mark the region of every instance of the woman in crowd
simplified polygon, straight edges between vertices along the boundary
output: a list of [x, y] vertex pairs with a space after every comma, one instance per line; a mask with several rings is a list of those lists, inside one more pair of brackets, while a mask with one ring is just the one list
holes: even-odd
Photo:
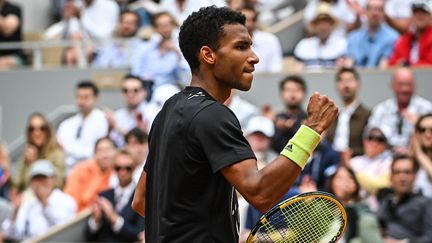
[[44, 159], [51, 161], [56, 169], [56, 184], [59, 188], [63, 186], [65, 171], [64, 154], [56, 139], [54, 130], [53, 129], [45, 117], [40, 113], [32, 113], [28, 120], [26, 132], [26, 137], [27, 141], [24, 150], [21, 161], [19, 163], [19, 168], [14, 180], [15, 185], [19, 191], [23, 191], [28, 187], [29, 183], [27, 176], [30, 167], [35, 160]]
[[347, 228], [341, 242], [354, 243], [370, 243], [383, 242], [380, 232], [378, 222], [374, 214], [371, 213], [367, 205], [360, 201], [359, 193], [360, 187], [358, 182], [356, 179], [353, 171], [347, 167], [341, 165], [330, 178], [328, 184], [329, 188], [329, 192], [333, 193], [344, 205], [346, 209], [348, 221], [347, 222]]
[[416, 158], [420, 165], [420, 170], [418, 171], [415, 183], [415, 188], [420, 189], [423, 195], [428, 197], [432, 197], [432, 132], [432, 112], [427, 114], [423, 115], [417, 120], [415, 127], [415, 132], [412, 138], [410, 151], [412, 156]]

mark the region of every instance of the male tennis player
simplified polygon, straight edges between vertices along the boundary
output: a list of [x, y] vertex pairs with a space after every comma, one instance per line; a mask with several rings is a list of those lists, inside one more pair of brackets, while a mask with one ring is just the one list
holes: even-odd
[[238, 242], [238, 219], [236, 189], [245, 197], [248, 202], [261, 211], [266, 211], [287, 192], [306, 163], [307, 159], [320, 140], [320, 134], [333, 122], [337, 115], [337, 108], [334, 102], [316, 92], [311, 98], [308, 107], [308, 118], [277, 159], [261, 170], [257, 169], [256, 159], [242, 132], [240, 125], [233, 112], [222, 103], [230, 96], [231, 89], [250, 90], [255, 65], [259, 60], [251, 48], [251, 38], [245, 26], [245, 17], [240, 13], [225, 8], [207, 7], [192, 14], [184, 21], [179, 34], [180, 47], [192, 70], [191, 85], [168, 100], [154, 121], [149, 138], [149, 155], [134, 196], [133, 207], [138, 213], [146, 217], [145, 228], [146, 242], [221, 242], [225, 243]]

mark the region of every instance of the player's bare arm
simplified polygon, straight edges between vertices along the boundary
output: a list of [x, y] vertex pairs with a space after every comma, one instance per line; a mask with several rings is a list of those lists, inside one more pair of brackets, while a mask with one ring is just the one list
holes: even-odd
[[[245, 199], [257, 209], [264, 212], [271, 208], [291, 187], [302, 170], [296, 163], [284, 156], [280, 156], [261, 170], [257, 170], [256, 160], [250, 159], [237, 163], [223, 169], [222, 173], [227, 180], [245, 197]], [[326, 96], [315, 93], [310, 98], [307, 110], [308, 117], [304, 124], [320, 134], [330, 126], [336, 119], [338, 112], [336, 104]]]
[[136, 187], [134, 197], [132, 203], [132, 207], [137, 213], [143, 217], [145, 216], [145, 206], [146, 186], [146, 172], [143, 170], [138, 183]]

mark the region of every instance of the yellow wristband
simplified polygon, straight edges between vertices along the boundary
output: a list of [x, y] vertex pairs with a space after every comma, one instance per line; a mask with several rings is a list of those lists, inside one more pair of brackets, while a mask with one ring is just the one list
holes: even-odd
[[317, 132], [305, 125], [302, 125], [296, 133], [281, 152], [280, 154], [286, 157], [298, 165], [299, 165], [303, 170], [305, 166], [309, 157], [320, 141], [321, 136]]

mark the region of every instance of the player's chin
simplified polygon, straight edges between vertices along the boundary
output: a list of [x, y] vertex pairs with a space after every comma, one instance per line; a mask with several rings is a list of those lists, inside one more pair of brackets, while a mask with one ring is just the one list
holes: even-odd
[[243, 91], [247, 91], [251, 88], [253, 76], [251, 74], [250, 78], [246, 77], [245, 77], [239, 82], [238, 83], [237, 87], [235, 87], [239, 90]]

